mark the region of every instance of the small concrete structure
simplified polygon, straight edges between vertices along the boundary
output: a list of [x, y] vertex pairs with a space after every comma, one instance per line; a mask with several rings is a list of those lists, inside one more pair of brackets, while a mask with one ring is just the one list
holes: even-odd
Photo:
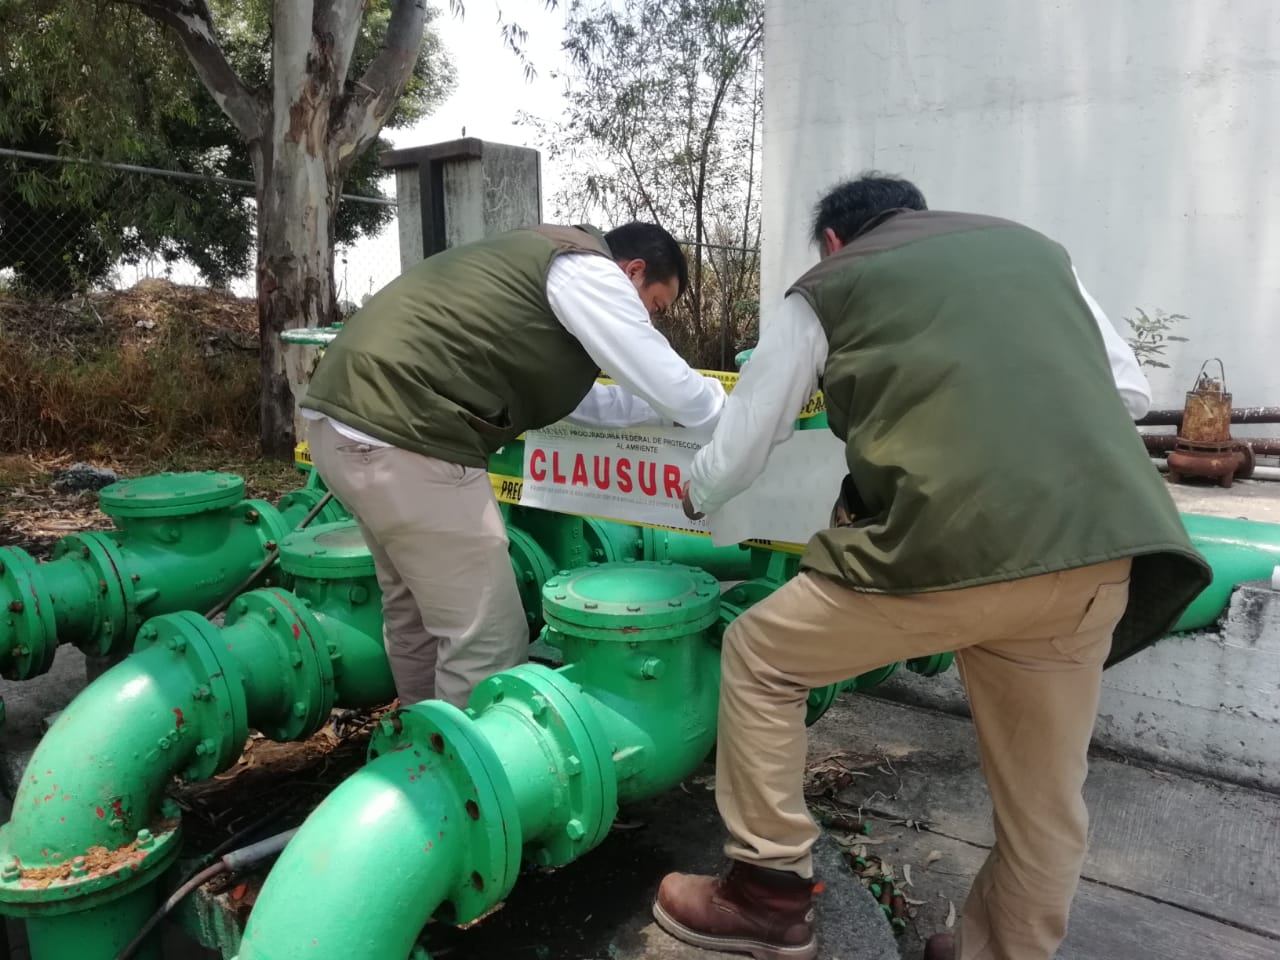
[[454, 246], [541, 221], [540, 154], [533, 149], [483, 141], [474, 137], [447, 142], [388, 152], [381, 157], [381, 166], [396, 173], [401, 270], [407, 269], [426, 257]]

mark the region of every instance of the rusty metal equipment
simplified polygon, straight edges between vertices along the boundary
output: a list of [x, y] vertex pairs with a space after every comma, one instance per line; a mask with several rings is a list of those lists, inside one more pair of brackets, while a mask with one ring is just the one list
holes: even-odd
[[[1252, 473], [1254, 465], [1253, 452], [1251, 448], [1232, 439], [1230, 431], [1231, 417], [1231, 396], [1226, 387], [1225, 369], [1220, 359], [1215, 358], [1202, 364], [1195, 386], [1187, 393], [1182, 423], [1174, 448], [1168, 456], [1170, 482], [1180, 482], [1183, 477], [1214, 478], [1222, 487], [1230, 487], [1237, 476], [1246, 477]], [[1219, 365], [1219, 378], [1213, 379], [1205, 370], [1213, 361]]]

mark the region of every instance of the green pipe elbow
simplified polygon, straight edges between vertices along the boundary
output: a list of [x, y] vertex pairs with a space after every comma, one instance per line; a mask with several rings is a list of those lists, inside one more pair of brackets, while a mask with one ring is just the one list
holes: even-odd
[[[166, 811], [161, 796], [170, 776], [202, 780], [235, 763], [251, 726], [276, 740], [305, 738], [316, 731], [328, 717], [340, 688], [361, 705], [388, 700], [392, 685], [385, 657], [374, 640], [336, 617], [310, 613], [304, 601], [282, 590], [262, 589], [236, 599], [221, 629], [190, 611], [153, 618], [138, 633], [138, 652], [102, 675], [68, 706], [38, 747], [19, 788], [11, 821], [0, 830], [0, 912], [42, 918], [42, 935], [49, 943], [62, 942], [74, 926], [51, 918], [91, 911], [152, 883], [177, 855], [179, 826], [176, 808]], [[103, 848], [108, 866], [87, 863], [93, 848]], [[98, 945], [86, 949], [82, 957], [114, 957], [113, 952], [97, 954]], [[337, 682], [334, 663], [343, 664], [344, 682]]]
[[401, 773], [398, 756], [376, 760], [341, 784], [311, 815], [275, 862], [247, 921], [238, 953], [239, 960], [296, 960], [300, 957], [380, 960], [408, 957], [425, 920], [459, 882], [468, 854], [468, 833], [461, 825], [467, 818], [460, 799], [440, 781], [426, 777], [410, 782]]
[[1231, 594], [1239, 584], [1253, 580], [1270, 579], [1273, 570], [1280, 565], [1280, 524], [1189, 514], [1183, 514], [1182, 519], [1192, 543], [1211, 565], [1213, 576], [1212, 581], [1195, 599], [1174, 626], [1174, 633], [1206, 628], [1217, 622], [1230, 601]]
[[[274, 865], [247, 921], [237, 960], [293, 960], [298, 957], [371, 960], [408, 956], [425, 921], [435, 912], [453, 923], [476, 919], [506, 896], [515, 882], [521, 858], [522, 821], [510, 780], [496, 747], [514, 753], [527, 747], [527, 736], [491, 744], [469, 717], [448, 704], [429, 700], [385, 717], [370, 747], [370, 763], [339, 786], [310, 816]], [[368, 897], [370, 878], [378, 878], [379, 896]]]
[[[25, 869], [59, 867], [97, 845], [115, 851], [133, 842], [142, 828], [154, 832], [164, 786], [168, 778], [191, 765], [213, 719], [192, 697], [207, 682], [196, 658], [179, 655], [162, 644], [136, 654], [104, 673], [69, 704], [37, 746], [16, 793], [10, 822], [0, 829], [0, 864], [17, 858]], [[6, 892], [0, 893], [0, 904], [7, 903]]]

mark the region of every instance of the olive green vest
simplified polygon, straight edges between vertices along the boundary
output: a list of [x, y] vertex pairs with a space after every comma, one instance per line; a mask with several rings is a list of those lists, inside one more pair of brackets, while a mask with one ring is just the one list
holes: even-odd
[[443, 251], [412, 267], [381, 290], [345, 324], [320, 361], [301, 404], [394, 446], [467, 466], [484, 467], [491, 454], [526, 430], [552, 424], [570, 414], [587, 394], [600, 370], [581, 345], [558, 321], [547, 302], [547, 274], [555, 257], [569, 252], [611, 256], [602, 235], [592, 227], [542, 226], [517, 230]]
[[1128, 557], [1134, 558], [1128, 611], [1115, 633], [1109, 665], [1159, 639], [1211, 579], [1210, 569], [1188, 540], [1178, 512], [1118, 395], [1098, 325], [1079, 290], [1065, 249], [1029, 228], [994, 218], [947, 212], [908, 211], [884, 218], [805, 274], [792, 288], [811, 303], [826, 332], [830, 347], [822, 383], [831, 429], [845, 441], [849, 479], [859, 501], [855, 523], [818, 533], [807, 546], [802, 566], [865, 591], [896, 593], [928, 592], [1017, 579]]

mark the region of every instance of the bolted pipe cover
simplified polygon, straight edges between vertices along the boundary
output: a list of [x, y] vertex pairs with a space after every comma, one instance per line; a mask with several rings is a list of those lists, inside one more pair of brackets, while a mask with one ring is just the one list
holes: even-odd
[[280, 561], [282, 569], [292, 577], [319, 580], [355, 579], [375, 576], [374, 560], [357, 524], [354, 520], [309, 527], [288, 536], [280, 545]]
[[245, 497], [245, 481], [236, 474], [208, 471], [196, 473], [163, 473], [121, 481], [104, 488], [100, 493], [100, 509], [111, 518], [174, 518], [232, 507]]
[[561, 632], [604, 639], [633, 640], [636, 633], [657, 631], [684, 634], [702, 631], [719, 616], [720, 592], [718, 583], [713, 576], [698, 569], [669, 563], [623, 561], [619, 563], [593, 565], [570, 572], [563, 572], [547, 582], [542, 591], [544, 614], [549, 626]]

